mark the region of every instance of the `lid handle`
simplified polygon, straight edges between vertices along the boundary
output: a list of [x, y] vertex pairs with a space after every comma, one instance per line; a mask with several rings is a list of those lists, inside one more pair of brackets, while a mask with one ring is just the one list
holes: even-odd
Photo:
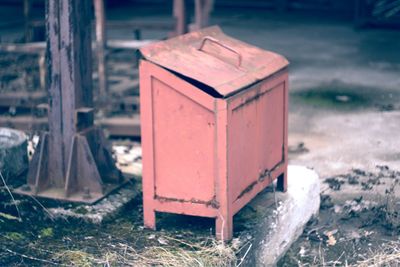
[[222, 47], [234, 53], [238, 56], [238, 59], [236, 67], [240, 67], [241, 65], [242, 60], [242, 56], [238, 51], [231, 47], [218, 41], [218, 40], [210, 36], [205, 36], [202, 40], [202, 41], [198, 50], [201, 51], [205, 52], [205, 51], [201, 49], [203, 48], [207, 40], [216, 44], [217, 44]]

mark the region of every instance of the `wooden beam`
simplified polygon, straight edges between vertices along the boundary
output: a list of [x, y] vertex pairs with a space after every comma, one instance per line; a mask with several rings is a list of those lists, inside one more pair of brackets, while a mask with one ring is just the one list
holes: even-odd
[[116, 49], [129, 49], [136, 50], [146, 45], [156, 41], [157, 40], [107, 40], [107, 48]]
[[[95, 121], [95, 124], [99, 126], [107, 131], [108, 135], [113, 136], [135, 138], [140, 138], [140, 120], [138, 114], [130, 117], [117, 117], [100, 119]], [[40, 131], [48, 129], [48, 121], [46, 117], [39, 118], [31, 116], [17, 116], [13, 117], [7, 116], [0, 116], [0, 127], [7, 127], [16, 129], [21, 130], [27, 132], [31, 132]]]
[[150, 30], [154, 29], [159, 30], [174, 30], [175, 25], [173, 21], [172, 20], [168, 21], [166, 21], [158, 20], [160, 21], [154, 20], [149, 21], [145, 20], [135, 19], [133, 20], [127, 20], [119, 21], [121, 20], [107, 21], [106, 23], [107, 27], [114, 28], [121, 28], [142, 29], [148, 29]]
[[31, 43], [23, 43], [19, 44], [15, 43], [0, 43], [0, 51], [5, 52], [25, 53], [30, 54], [39, 54], [46, 50], [46, 42], [35, 42]]
[[107, 132], [112, 136], [129, 137], [140, 137], [140, 120], [139, 115], [134, 115], [136, 116], [128, 117], [122, 117], [104, 118], [97, 122], [98, 125], [107, 130]]
[[[46, 42], [34, 42], [30, 43], [0, 43], [0, 51], [3, 52], [28, 53], [29, 54], [38, 54], [43, 53], [46, 49]], [[135, 50], [140, 48], [143, 46], [156, 41], [157, 40], [108, 40], [106, 43], [106, 48], [117, 49], [130, 49]], [[92, 43], [92, 49], [96, 49], [96, 43]]]
[[18, 107], [31, 108], [37, 106], [37, 105], [42, 103], [47, 102], [47, 93], [44, 91], [35, 91], [33, 92], [7, 92], [1, 93], [0, 98], [0, 107], [8, 107], [13, 106]]

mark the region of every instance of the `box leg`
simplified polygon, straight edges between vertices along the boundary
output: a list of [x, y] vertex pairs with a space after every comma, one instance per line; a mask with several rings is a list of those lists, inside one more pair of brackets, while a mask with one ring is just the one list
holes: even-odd
[[278, 177], [277, 182], [277, 190], [284, 192], [288, 191], [287, 190], [287, 171], [283, 173]]
[[233, 235], [233, 217], [231, 216], [225, 217], [221, 216], [217, 218], [216, 219], [216, 238], [221, 240], [226, 241], [231, 240]]
[[156, 230], [156, 214], [154, 210], [152, 209], [144, 209], [144, 226], [147, 228], [151, 229]]

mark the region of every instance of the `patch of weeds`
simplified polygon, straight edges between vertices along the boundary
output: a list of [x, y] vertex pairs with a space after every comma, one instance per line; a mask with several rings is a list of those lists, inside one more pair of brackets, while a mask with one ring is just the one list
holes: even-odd
[[320, 209], [329, 209], [333, 207], [334, 205], [332, 201], [332, 198], [328, 195], [321, 195], [320, 198], [321, 198], [320, 205]]
[[390, 169], [388, 166], [384, 165], [377, 165], [376, 167], [379, 171], [379, 178], [384, 177], [395, 179], [399, 177], [400, 177], [400, 172], [395, 170]]
[[362, 189], [363, 190], [365, 191], [372, 190], [373, 186], [371, 183], [367, 182], [363, 182], [361, 183]]
[[356, 175], [348, 175], [347, 178], [348, 184], [353, 185], [357, 185], [361, 182], [359, 182], [359, 177]]
[[362, 190], [371, 190], [374, 186], [375, 185], [379, 185], [381, 184], [380, 180], [381, 176], [376, 176], [378, 177], [369, 178], [366, 182], [362, 182], [361, 184], [362, 186]]
[[378, 108], [379, 111], [391, 111], [395, 110], [395, 106], [391, 103], [387, 104], [378, 104], [374, 105]]
[[375, 224], [380, 225], [394, 234], [400, 234], [400, 200], [396, 194], [398, 186], [400, 186], [400, 178], [395, 178], [393, 182], [385, 191], [384, 197], [379, 201], [379, 205], [370, 208], [374, 216], [369, 217], [364, 219], [363, 226], [371, 226]]
[[92, 255], [83, 251], [79, 250], [67, 250], [55, 254], [54, 259], [58, 261], [62, 264], [66, 264], [70, 266], [78, 266], [87, 267], [94, 266], [95, 264], [95, 257]]
[[367, 176], [367, 172], [363, 170], [359, 169], [354, 169], [352, 170], [354, 174], [361, 176]]
[[7, 239], [8, 239], [12, 241], [20, 241], [26, 238], [20, 233], [16, 232], [9, 232], [4, 235]]
[[327, 183], [331, 189], [335, 191], [339, 191], [341, 188], [341, 184], [342, 186], [345, 182], [343, 180], [339, 180], [337, 177], [330, 177], [332, 178], [327, 178], [325, 181], [325, 183]]
[[53, 228], [49, 227], [47, 228], [45, 228], [40, 231], [40, 237], [42, 238], [46, 238], [53, 237], [54, 235], [54, 233]]
[[396, 179], [390, 187], [390, 188], [386, 190], [385, 194], [386, 198], [383, 208], [384, 213], [386, 222], [387, 222], [387, 225], [391, 230], [396, 231], [400, 233], [400, 201], [396, 196], [395, 191], [396, 193], [396, 187], [400, 185], [400, 180]]
[[341, 218], [341, 220], [348, 220], [352, 218], [357, 218], [364, 214], [369, 212], [369, 211], [373, 205], [373, 203], [367, 200], [363, 200], [362, 196], [355, 198], [352, 200], [347, 200], [343, 206], [342, 214], [343, 213], [344, 214]]
[[0, 217], [4, 218], [8, 220], [14, 220], [18, 221], [21, 219], [19, 218], [7, 213], [0, 212]]
[[389, 167], [386, 165], [376, 165], [376, 167], [379, 171], [383, 172], [384, 171], [389, 171]]

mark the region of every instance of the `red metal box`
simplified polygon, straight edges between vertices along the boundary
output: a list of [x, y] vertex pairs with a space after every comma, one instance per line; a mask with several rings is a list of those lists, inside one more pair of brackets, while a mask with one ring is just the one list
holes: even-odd
[[212, 27], [149, 45], [141, 49], [143, 58], [140, 64], [140, 90], [143, 163], [143, 190], [144, 226], [155, 229], [155, 212], [166, 212], [216, 218], [216, 237], [227, 240], [232, 238], [233, 216], [263, 189], [277, 179], [277, 186], [282, 190], [286, 190], [287, 164], [288, 86], [287, 59], [277, 54], [263, 50], [227, 36], [217, 27]]

